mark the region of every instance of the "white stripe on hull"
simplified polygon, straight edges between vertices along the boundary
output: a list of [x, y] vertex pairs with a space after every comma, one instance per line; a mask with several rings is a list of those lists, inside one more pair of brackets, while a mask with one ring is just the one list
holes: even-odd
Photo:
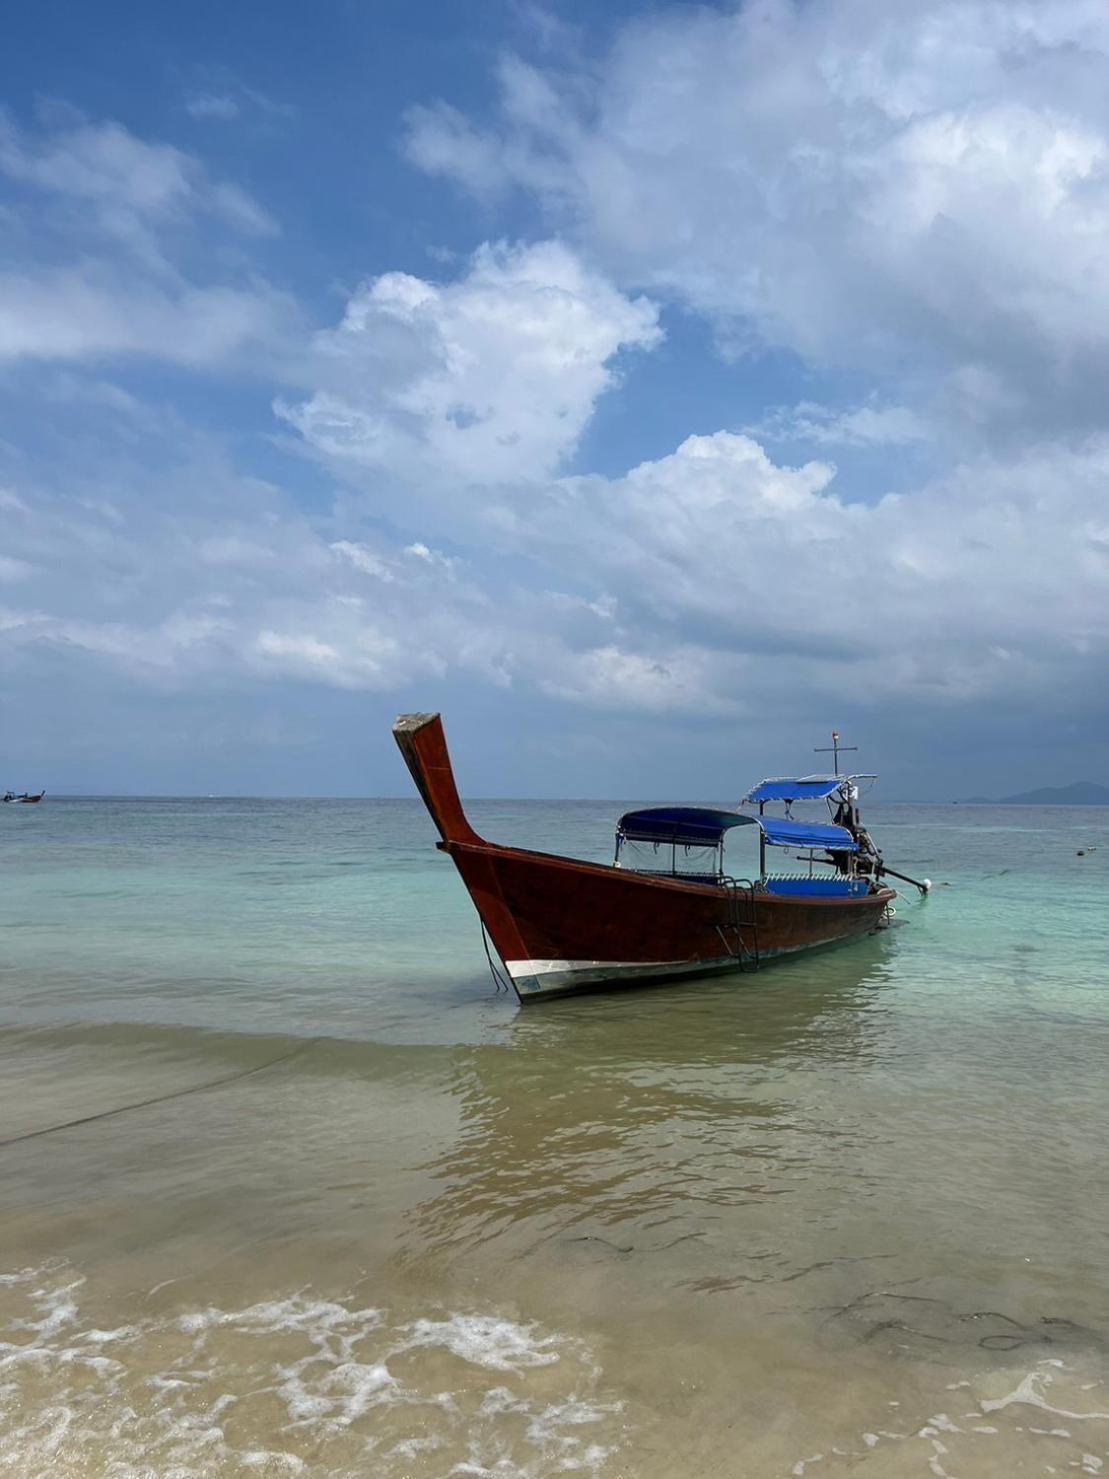
[[[633, 984], [637, 981], [662, 981], [676, 976], [718, 973], [742, 970], [743, 962], [734, 956], [698, 960], [637, 962], [555, 959], [529, 959], [505, 961], [505, 965], [514, 986], [522, 999], [558, 994], [595, 985]], [[783, 956], [857, 940], [865, 931], [791, 947], [760, 951], [759, 963]]]
[[550, 993], [592, 984], [616, 983], [641, 979], [660, 979], [678, 975], [736, 968], [736, 957], [726, 956], [716, 960], [636, 962], [536, 959], [506, 961], [505, 965], [514, 985], [521, 994], [532, 995]]

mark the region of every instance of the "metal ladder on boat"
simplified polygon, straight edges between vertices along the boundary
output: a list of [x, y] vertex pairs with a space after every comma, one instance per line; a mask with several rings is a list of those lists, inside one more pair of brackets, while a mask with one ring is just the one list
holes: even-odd
[[[716, 925], [717, 931], [728, 953], [735, 961], [739, 969], [746, 971], [758, 971], [760, 964], [758, 929], [754, 885], [750, 880], [726, 877], [721, 880], [724, 888], [728, 891], [730, 919], [724, 926]], [[734, 934], [735, 948], [729, 946], [726, 930]]]

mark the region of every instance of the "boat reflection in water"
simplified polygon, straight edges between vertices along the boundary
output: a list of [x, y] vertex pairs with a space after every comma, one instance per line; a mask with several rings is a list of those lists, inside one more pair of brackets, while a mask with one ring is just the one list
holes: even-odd
[[[889, 1018], [884, 1001], [896, 950], [894, 932], [885, 932], [822, 961], [819, 974], [803, 959], [787, 962], [738, 996], [725, 982], [705, 981], [676, 995], [645, 994], [632, 1014], [621, 1000], [599, 998], [586, 1015], [566, 1001], [541, 1014], [521, 1013], [506, 1027], [502, 1041], [456, 1049], [451, 1093], [460, 1115], [458, 1138], [424, 1169], [435, 1177], [435, 1192], [411, 1210], [419, 1259], [510, 1257], [605, 1253], [605, 1243], [637, 1248], [696, 1238], [704, 1244], [702, 1256], [691, 1243], [672, 1273], [680, 1283], [718, 1275], [721, 1241], [730, 1248], [732, 1217], [738, 1214], [748, 1240], [742, 1257], [761, 1251], [784, 1269], [808, 1257], [828, 1209], [819, 1202], [837, 1184], [848, 1187], [864, 1174], [873, 1127], [849, 1109], [861, 1072], [888, 1049]], [[781, 1226], [780, 1198], [795, 1197], [802, 1220], [787, 1237]], [[847, 1101], [837, 1115], [827, 1111], [841, 1084]]]
[[[687, 807], [650, 809], [628, 813], [618, 822], [615, 863], [608, 866], [484, 841], [469, 825], [457, 792], [439, 715], [418, 714], [399, 717], [392, 731], [441, 838], [438, 846], [452, 857], [521, 1002], [582, 991], [755, 969], [772, 959], [869, 935], [883, 923], [896, 893], [881, 882], [888, 869], [858, 819], [856, 778], [837, 775], [760, 783], [746, 798], [758, 811], [725, 811]], [[736, 827], [757, 827], [760, 841], [760, 876], [754, 880], [732, 878], [724, 870], [724, 836]], [[825, 800], [834, 811], [834, 822], [817, 823], [766, 814], [767, 802], [784, 802], [788, 814], [794, 800]], [[766, 869], [767, 848], [801, 849], [809, 866], [806, 874], [772, 875]]]

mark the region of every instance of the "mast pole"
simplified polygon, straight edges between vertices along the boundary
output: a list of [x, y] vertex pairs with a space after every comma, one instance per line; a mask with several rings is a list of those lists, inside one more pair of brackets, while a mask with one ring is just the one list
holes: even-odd
[[839, 763], [839, 754], [842, 749], [844, 752], [857, 751], [858, 746], [844, 746], [840, 744], [840, 732], [833, 729], [831, 733], [832, 743], [831, 747], [814, 747], [814, 753], [833, 753], [834, 759], [834, 775], [838, 780], [840, 776]]

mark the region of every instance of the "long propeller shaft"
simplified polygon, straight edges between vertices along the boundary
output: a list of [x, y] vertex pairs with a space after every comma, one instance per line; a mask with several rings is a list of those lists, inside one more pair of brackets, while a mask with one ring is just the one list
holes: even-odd
[[888, 875], [914, 886], [921, 892], [922, 896], [926, 895], [931, 889], [932, 885], [931, 880], [918, 880], [890, 868], [884, 864], [880, 864], [878, 870], [880, 876]]

